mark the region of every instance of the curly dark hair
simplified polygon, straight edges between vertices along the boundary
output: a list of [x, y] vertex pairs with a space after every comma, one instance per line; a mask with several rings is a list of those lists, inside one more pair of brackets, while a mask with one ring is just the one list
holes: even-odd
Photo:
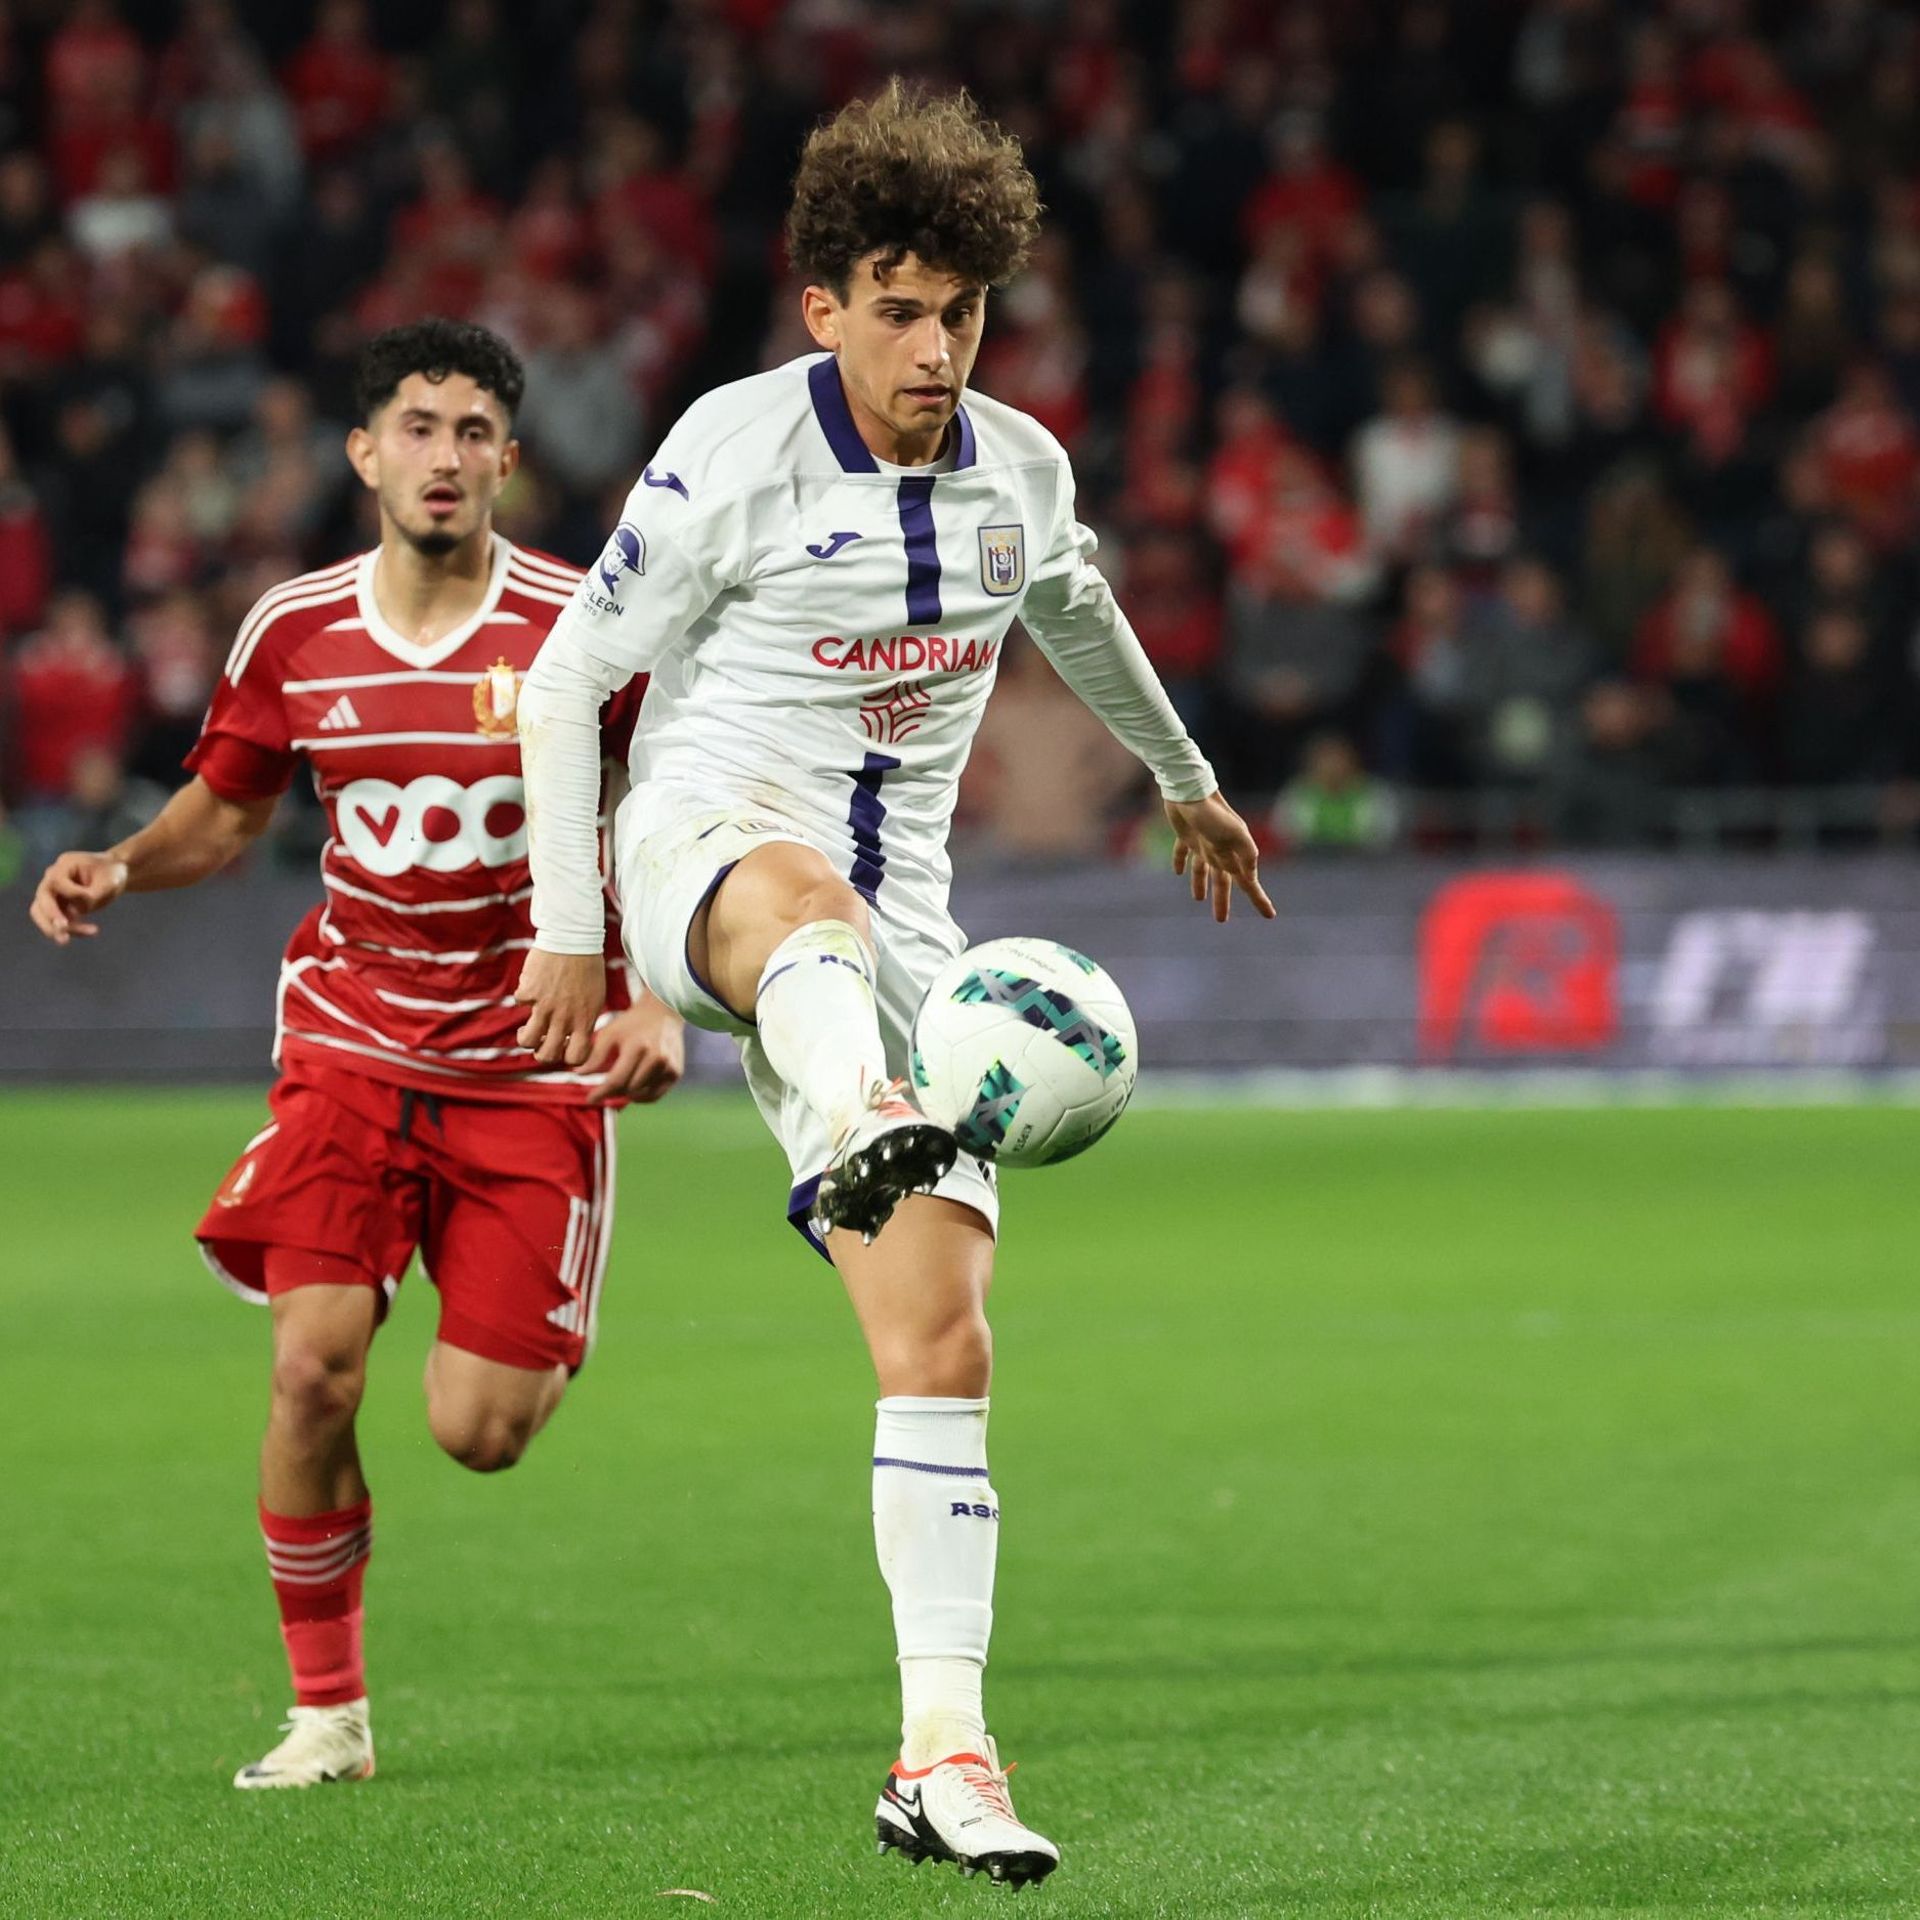
[[928, 265], [980, 286], [1004, 285], [1023, 265], [1037, 235], [1042, 203], [1017, 139], [988, 120], [965, 90], [940, 95], [896, 77], [875, 98], [850, 104], [812, 132], [801, 155], [786, 232], [790, 258], [798, 270], [845, 301], [856, 263], [877, 252], [876, 277], [892, 271], [910, 252]]
[[402, 380], [417, 372], [437, 384], [453, 373], [465, 374], [499, 401], [511, 422], [524, 395], [525, 375], [521, 361], [505, 341], [481, 326], [440, 318], [430, 318], [390, 328], [372, 337], [361, 350], [355, 373], [355, 399], [360, 419], [365, 423], [394, 397]]

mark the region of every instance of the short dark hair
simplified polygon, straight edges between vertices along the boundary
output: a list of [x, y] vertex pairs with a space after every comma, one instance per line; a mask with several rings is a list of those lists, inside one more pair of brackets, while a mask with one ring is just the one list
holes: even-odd
[[430, 318], [386, 329], [364, 345], [356, 365], [355, 396], [359, 417], [364, 424], [394, 397], [403, 379], [417, 372], [437, 384], [453, 373], [464, 374], [500, 401], [511, 423], [524, 394], [525, 376], [521, 361], [505, 341], [481, 326], [442, 318]]
[[1017, 139], [986, 118], [965, 90], [939, 95], [895, 77], [878, 96], [851, 104], [813, 132], [802, 152], [786, 229], [790, 258], [800, 272], [846, 300], [856, 262], [878, 252], [877, 268], [889, 272], [911, 252], [927, 265], [981, 286], [1003, 285], [1023, 266], [1038, 231], [1041, 201]]

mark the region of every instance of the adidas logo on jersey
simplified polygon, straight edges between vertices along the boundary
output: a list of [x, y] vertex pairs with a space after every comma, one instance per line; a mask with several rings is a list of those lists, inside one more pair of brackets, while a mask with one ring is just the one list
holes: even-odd
[[333, 705], [318, 724], [321, 731], [355, 729], [363, 724], [349, 697], [343, 694]]

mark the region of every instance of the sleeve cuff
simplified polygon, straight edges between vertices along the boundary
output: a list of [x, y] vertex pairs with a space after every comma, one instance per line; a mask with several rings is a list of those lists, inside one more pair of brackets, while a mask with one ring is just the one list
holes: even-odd
[[237, 805], [277, 797], [289, 788], [295, 766], [293, 755], [229, 733], [217, 732], [204, 735], [184, 761], [185, 770], [198, 776], [217, 796]]
[[1155, 774], [1159, 790], [1165, 799], [1181, 804], [1192, 804], [1207, 799], [1219, 790], [1219, 782], [1211, 765], [1202, 759], [1196, 767]]
[[561, 956], [607, 958], [607, 928], [602, 924], [591, 931], [545, 930], [538, 931], [533, 944], [535, 951]]

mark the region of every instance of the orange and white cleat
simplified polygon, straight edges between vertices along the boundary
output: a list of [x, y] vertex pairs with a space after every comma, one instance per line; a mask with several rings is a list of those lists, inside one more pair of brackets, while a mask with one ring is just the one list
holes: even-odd
[[951, 1168], [959, 1151], [953, 1133], [929, 1120], [907, 1096], [905, 1081], [875, 1082], [865, 1109], [836, 1140], [833, 1155], [822, 1175], [812, 1210], [812, 1221], [822, 1236], [833, 1227], [858, 1232], [865, 1243], [873, 1241], [902, 1199], [913, 1193], [928, 1193]]
[[375, 1762], [366, 1698], [339, 1706], [293, 1707], [284, 1728], [286, 1737], [260, 1760], [238, 1770], [233, 1785], [244, 1790], [302, 1788], [316, 1785], [364, 1780], [374, 1776]]
[[920, 1770], [909, 1770], [896, 1761], [876, 1806], [876, 1834], [880, 1853], [899, 1853], [916, 1866], [923, 1860], [951, 1861], [968, 1877], [983, 1873], [996, 1882], [1016, 1886], [1040, 1882], [1060, 1864], [1057, 1846], [1018, 1820], [1007, 1787], [1012, 1768], [1000, 1769], [993, 1740], [985, 1738], [980, 1752], [957, 1753]]

